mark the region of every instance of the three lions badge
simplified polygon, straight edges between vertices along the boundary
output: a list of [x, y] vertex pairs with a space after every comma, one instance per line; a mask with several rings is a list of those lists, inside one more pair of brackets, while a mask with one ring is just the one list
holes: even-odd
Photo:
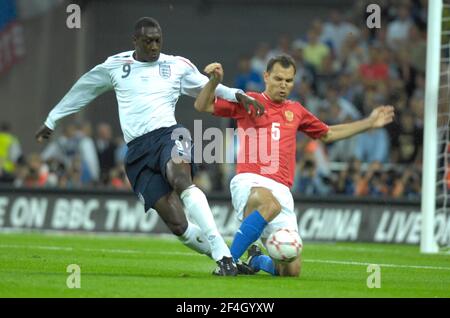
[[160, 64], [159, 67], [159, 72], [160, 76], [164, 79], [166, 79], [170, 78], [171, 74], [171, 70], [170, 65], [166, 64]]

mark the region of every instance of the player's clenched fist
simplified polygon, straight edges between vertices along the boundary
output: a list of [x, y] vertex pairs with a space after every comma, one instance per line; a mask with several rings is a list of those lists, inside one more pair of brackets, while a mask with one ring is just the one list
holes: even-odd
[[206, 66], [204, 70], [204, 72], [210, 76], [213, 80], [217, 82], [221, 82], [223, 80], [224, 72], [221, 64], [216, 62], [215, 63], [211, 63]]

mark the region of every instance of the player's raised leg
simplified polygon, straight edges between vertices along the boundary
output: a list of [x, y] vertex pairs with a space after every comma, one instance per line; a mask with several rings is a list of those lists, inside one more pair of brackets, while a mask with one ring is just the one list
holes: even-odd
[[205, 195], [200, 189], [193, 184], [191, 173], [191, 165], [185, 162], [175, 163], [172, 159], [167, 162], [166, 169], [166, 176], [168, 181], [174, 190], [179, 194], [182, 201], [189, 216], [199, 225], [207, 239], [211, 247], [212, 258], [218, 262], [220, 267], [226, 268], [226, 271], [229, 271], [231, 275], [235, 275], [237, 272], [235, 265], [232, 261], [230, 251], [223, 238], [220, 234], [214, 220], [213, 215]]
[[209, 244], [201, 230], [197, 225], [192, 223], [187, 219], [178, 195], [175, 191], [162, 197], [155, 203], [154, 208], [168, 227], [172, 233], [176, 235], [183, 244], [197, 252], [207, 255], [211, 257], [211, 250]]

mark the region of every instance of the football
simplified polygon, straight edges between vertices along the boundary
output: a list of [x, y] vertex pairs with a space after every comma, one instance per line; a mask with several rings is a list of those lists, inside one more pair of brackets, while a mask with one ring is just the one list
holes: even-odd
[[297, 258], [300, 254], [302, 250], [302, 241], [298, 233], [292, 230], [283, 228], [271, 233], [267, 240], [266, 245], [267, 250], [269, 254], [274, 260], [284, 262], [290, 262]]

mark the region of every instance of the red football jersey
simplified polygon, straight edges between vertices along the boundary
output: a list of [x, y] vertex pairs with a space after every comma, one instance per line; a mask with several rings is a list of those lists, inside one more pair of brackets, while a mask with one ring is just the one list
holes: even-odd
[[312, 138], [319, 138], [329, 131], [329, 127], [307, 110], [298, 102], [287, 100], [282, 103], [273, 103], [265, 93], [246, 93], [264, 105], [265, 109], [264, 116], [256, 117], [247, 113], [242, 105], [218, 98], [215, 102], [213, 115], [237, 119], [239, 142], [239, 151], [237, 163], [237, 173], [255, 173], [272, 179], [289, 187], [293, 184], [296, 162], [296, 137], [297, 131], [302, 131]]

